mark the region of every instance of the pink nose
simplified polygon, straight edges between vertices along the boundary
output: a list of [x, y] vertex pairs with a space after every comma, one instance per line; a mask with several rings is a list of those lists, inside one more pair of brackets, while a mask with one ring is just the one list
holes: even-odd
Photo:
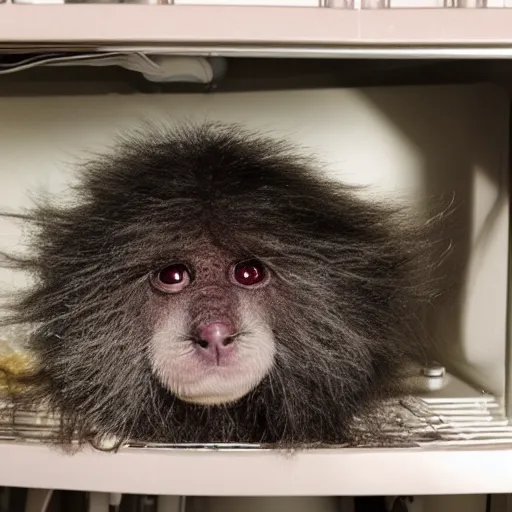
[[203, 348], [208, 348], [209, 346], [221, 348], [229, 346], [233, 341], [232, 335], [234, 334], [232, 327], [229, 324], [221, 322], [208, 324], [200, 328], [199, 333], [199, 345]]

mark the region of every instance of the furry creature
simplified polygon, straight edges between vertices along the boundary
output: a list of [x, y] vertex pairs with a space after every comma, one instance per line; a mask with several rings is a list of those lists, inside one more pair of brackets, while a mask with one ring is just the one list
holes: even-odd
[[28, 406], [42, 401], [61, 414], [60, 442], [85, 441], [92, 435], [170, 443], [238, 442], [293, 446], [347, 442], [354, 416], [378, 397], [392, 393], [406, 363], [422, 353], [416, 328], [421, 307], [432, 298], [430, 225], [417, 225], [398, 207], [362, 200], [353, 188], [328, 179], [287, 143], [248, 133], [236, 126], [209, 124], [123, 137], [112, 151], [84, 166], [72, 206], [58, 206], [49, 199], [40, 200], [27, 213], [9, 215], [24, 221], [31, 230], [29, 256], [5, 256], [8, 264], [31, 273], [36, 283], [11, 301], [4, 323], [34, 325], [29, 345], [38, 362], [37, 373], [25, 376], [26, 391], [18, 398]]

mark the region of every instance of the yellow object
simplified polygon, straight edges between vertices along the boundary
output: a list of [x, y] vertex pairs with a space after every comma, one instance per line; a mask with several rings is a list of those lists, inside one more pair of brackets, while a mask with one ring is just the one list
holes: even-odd
[[27, 353], [13, 351], [4, 354], [0, 353], [0, 393], [13, 392], [21, 389], [21, 386], [9, 384], [6, 375], [7, 374], [14, 376], [18, 376], [29, 373], [34, 370], [35, 362]]

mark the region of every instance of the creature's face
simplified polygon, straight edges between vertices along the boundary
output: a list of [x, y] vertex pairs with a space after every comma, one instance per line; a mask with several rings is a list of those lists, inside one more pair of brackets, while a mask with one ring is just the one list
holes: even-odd
[[151, 299], [158, 314], [149, 350], [152, 369], [162, 385], [182, 400], [202, 404], [218, 404], [232, 402], [240, 398], [257, 386], [270, 370], [274, 360], [275, 344], [266, 309], [265, 299], [268, 295], [267, 287], [272, 286], [272, 277], [269, 269], [257, 260], [237, 260], [204, 239], [199, 241], [178, 260], [155, 272], [148, 281], [152, 291]]
[[422, 232], [412, 228], [388, 206], [364, 202], [347, 186], [326, 179], [286, 145], [225, 127], [209, 125], [128, 139], [117, 151], [91, 163], [85, 170], [73, 206], [68, 208], [42, 202], [26, 217], [34, 228], [30, 258], [9, 258], [9, 264], [33, 271], [37, 284], [13, 302], [14, 322], [38, 325], [29, 343], [41, 362], [39, 381], [47, 382], [43, 398], [62, 413], [64, 438], [86, 437], [90, 430], [122, 439], [132, 438], [170, 442], [264, 442], [280, 443], [343, 442], [344, 431], [357, 409], [386, 382], [391, 382], [413, 344], [409, 322], [415, 318], [417, 304], [431, 297], [428, 282], [429, 245]]

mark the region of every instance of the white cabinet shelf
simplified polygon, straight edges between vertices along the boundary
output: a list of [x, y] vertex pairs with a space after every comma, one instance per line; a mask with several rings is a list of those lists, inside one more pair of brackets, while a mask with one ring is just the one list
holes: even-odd
[[[454, 428], [455, 414], [443, 424], [448, 435], [487, 436], [487, 446], [448, 442], [413, 448], [370, 448], [303, 451], [293, 454], [259, 450], [212, 450], [127, 448], [116, 454], [87, 450], [71, 456], [38, 443], [0, 442], [0, 484], [6, 486], [112, 492], [189, 495], [407, 495], [510, 492], [512, 488], [512, 435], [509, 425], [490, 424], [495, 407], [485, 407], [484, 417], [477, 415], [486, 399], [479, 390], [484, 389], [501, 397], [505, 378], [506, 279], [508, 238], [507, 155], [508, 128], [507, 99], [497, 88], [473, 86], [355, 90], [344, 89], [197, 95], [124, 95], [0, 98], [2, 185], [3, 207], [17, 208], [26, 204], [26, 190], [43, 182], [56, 193], [67, 179], [69, 156], [86, 148], [96, 150], [108, 143], [113, 132], [132, 125], [142, 116], [153, 120], [203, 118], [243, 122], [256, 129], [272, 127], [279, 133], [293, 133], [297, 143], [310, 147], [330, 161], [334, 175], [357, 179], [355, 183], [381, 186], [384, 193], [403, 190], [418, 203], [437, 191], [456, 190], [461, 205], [458, 219], [464, 231], [462, 255], [470, 261], [466, 279], [471, 283], [461, 296], [461, 311], [454, 314], [450, 304], [440, 309], [442, 320], [448, 319], [446, 331], [438, 328], [452, 351], [469, 359], [459, 359], [459, 371], [475, 378], [479, 391], [461, 385], [437, 392], [438, 410], [446, 398], [457, 402], [459, 416], [464, 405], [476, 403], [471, 419], [483, 420], [477, 433], [471, 425], [465, 430]], [[152, 13], [164, 12], [160, 7], [130, 6], [68, 6], [40, 7], [0, 5], [0, 37], [9, 30], [14, 42], [16, 29], [8, 26], [2, 13], [37, 12], [49, 38], [53, 31], [44, 23], [60, 12], [74, 13], [76, 24], [80, 13], [106, 11]], [[74, 35], [64, 18], [52, 19], [54, 33]], [[130, 34], [115, 17], [98, 18], [112, 27]], [[87, 29], [85, 24], [75, 27], [78, 42]], [[212, 19], [209, 35], [223, 33]], [[141, 23], [141, 31], [149, 38], [151, 30]], [[3, 242], [14, 241], [6, 229]], [[509, 11], [496, 14], [510, 17]]]
[[494, 449], [363, 449], [317, 450], [289, 454], [266, 451], [208, 451], [148, 449], [127, 449], [117, 454], [102, 453], [89, 450], [73, 455], [65, 455], [53, 449], [40, 445], [0, 443], [0, 459], [5, 462], [1, 477], [2, 485], [38, 488], [51, 488], [109, 492], [193, 495], [362, 495], [377, 494], [394, 495], [423, 494], [509, 493], [512, 487], [512, 450]]
[[270, 46], [291, 54], [300, 52], [301, 48], [320, 49], [327, 53], [346, 47], [365, 49], [371, 47], [390, 52], [386, 45], [411, 46], [434, 46], [438, 49], [443, 47], [475, 45], [480, 47], [512, 45], [512, 9], [417, 9], [349, 10], [329, 8], [295, 7], [271, 7], [107, 4], [28, 5], [0, 4], [0, 46], [30, 43], [39, 46], [60, 44], [105, 47], [133, 45], [140, 47], [185, 46], [187, 53], [199, 49], [215, 53], [221, 46], [240, 50], [249, 46]]

